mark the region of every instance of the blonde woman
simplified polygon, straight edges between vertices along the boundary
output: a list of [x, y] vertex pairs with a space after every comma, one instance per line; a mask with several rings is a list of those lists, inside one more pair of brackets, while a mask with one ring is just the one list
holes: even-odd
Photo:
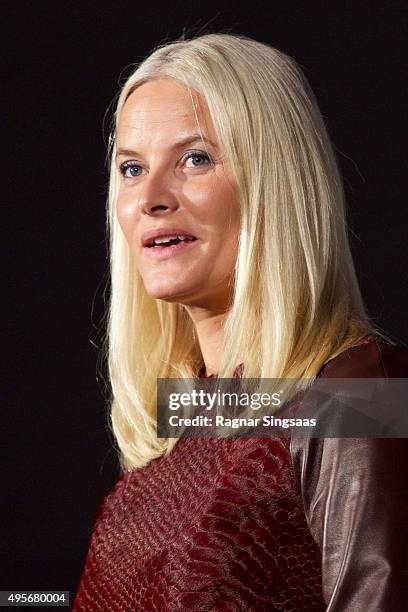
[[109, 368], [112, 391], [112, 426], [121, 455], [122, 475], [99, 509], [73, 610], [267, 610], [394, 611], [402, 609], [407, 569], [406, 439], [365, 439], [203, 438], [159, 439], [156, 430], [156, 379], [206, 376], [254, 378], [407, 377], [408, 352], [390, 343], [370, 323], [363, 305], [348, 244], [342, 184], [332, 147], [312, 91], [295, 61], [275, 49], [240, 35], [212, 34], [160, 46], [135, 69], [120, 91], [111, 143], [111, 166], [108, 213], [111, 250], [111, 298], [108, 335]]

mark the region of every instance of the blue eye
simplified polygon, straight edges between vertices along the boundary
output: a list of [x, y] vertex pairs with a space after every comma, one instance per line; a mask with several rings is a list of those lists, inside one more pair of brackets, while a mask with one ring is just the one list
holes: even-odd
[[136, 162], [128, 161], [124, 162], [120, 165], [120, 171], [122, 175], [126, 178], [133, 178], [138, 177], [141, 175], [142, 169], [140, 165]]
[[187, 167], [198, 167], [206, 165], [213, 163], [208, 154], [202, 152], [196, 151], [195, 152], [191, 152], [187, 154], [185, 158], [186, 162], [191, 159], [192, 165]]
[[[182, 160], [187, 168], [199, 168], [213, 164], [213, 161], [208, 154], [201, 151], [190, 151], [184, 155]], [[141, 176], [143, 172], [143, 167], [135, 160], [128, 160], [119, 165], [119, 170], [123, 177], [130, 179], [137, 178]]]

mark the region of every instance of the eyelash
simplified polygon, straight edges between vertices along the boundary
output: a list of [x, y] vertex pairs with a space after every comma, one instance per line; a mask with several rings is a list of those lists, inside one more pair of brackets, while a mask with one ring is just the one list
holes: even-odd
[[[198, 168], [204, 165], [211, 165], [214, 163], [210, 155], [201, 151], [191, 151], [182, 156], [182, 161], [186, 162], [189, 158], [198, 157], [206, 160], [207, 164], [201, 164], [194, 167]], [[141, 165], [137, 162], [128, 160], [119, 165], [119, 170], [121, 174], [122, 174], [124, 178], [137, 178], [142, 175], [132, 176], [126, 176], [126, 171], [130, 168], [141, 168]]]

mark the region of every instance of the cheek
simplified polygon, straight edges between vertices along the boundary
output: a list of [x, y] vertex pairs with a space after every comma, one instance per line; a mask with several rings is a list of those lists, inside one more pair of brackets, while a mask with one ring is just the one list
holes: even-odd
[[239, 205], [236, 194], [236, 191], [231, 183], [224, 178], [214, 177], [209, 180], [206, 178], [201, 182], [197, 181], [185, 187], [183, 191], [187, 202], [193, 205], [194, 209], [194, 216], [197, 221], [215, 230], [224, 230], [235, 227], [239, 224]]
[[229, 184], [226, 184], [214, 194], [209, 207], [209, 213], [212, 217], [213, 223], [227, 250], [230, 251], [233, 245], [235, 245], [240, 231], [240, 207], [236, 192]]
[[229, 184], [220, 189], [210, 192], [207, 200], [206, 213], [206, 222], [211, 230], [210, 251], [213, 262], [214, 269], [223, 275], [231, 272], [235, 265], [238, 248], [241, 224], [240, 207], [236, 192]]
[[116, 213], [118, 222], [125, 237], [128, 242], [131, 243], [135, 227], [135, 220], [134, 209], [123, 195], [119, 193], [116, 205]]

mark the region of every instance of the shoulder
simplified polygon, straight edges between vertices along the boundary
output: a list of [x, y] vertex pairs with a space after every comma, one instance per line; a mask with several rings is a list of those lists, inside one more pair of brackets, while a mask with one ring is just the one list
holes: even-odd
[[320, 372], [319, 376], [332, 378], [403, 378], [408, 377], [408, 348], [388, 342], [374, 336], [366, 336], [356, 345], [344, 351], [326, 363]]

